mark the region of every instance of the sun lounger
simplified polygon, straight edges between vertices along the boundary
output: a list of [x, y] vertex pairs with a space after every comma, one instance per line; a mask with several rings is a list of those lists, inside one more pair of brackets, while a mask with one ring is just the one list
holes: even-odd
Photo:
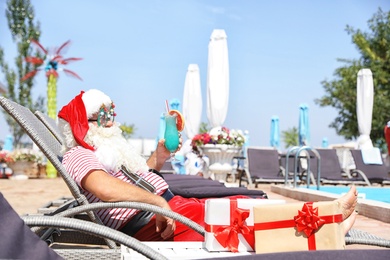
[[382, 185], [389, 185], [390, 183], [390, 178], [387, 167], [386, 166], [381, 157], [380, 158], [381, 164], [365, 164], [363, 160], [362, 154], [362, 150], [359, 150], [354, 149], [350, 150], [355, 163], [356, 169], [352, 170], [352, 174], [364, 174], [368, 179], [371, 183], [374, 183]]
[[50, 131], [57, 140], [62, 144], [63, 142], [63, 138], [62, 134], [59, 130], [57, 126], [56, 121], [40, 111], [37, 111], [34, 113], [37, 117]]
[[[348, 172], [346, 172], [342, 169], [335, 149], [316, 149], [320, 157], [320, 180], [321, 184], [331, 184], [335, 185], [339, 184], [344, 185], [348, 185], [352, 184], [357, 185], [371, 185], [370, 182], [364, 174], [365, 173], [360, 173], [354, 176], [350, 176]], [[317, 176], [318, 159], [312, 151], [308, 151], [311, 156], [310, 161], [310, 170], [316, 178]], [[305, 174], [306, 170], [302, 173]]]
[[[336, 256], [353, 254], [354, 250], [348, 253], [344, 250], [332, 251], [325, 253], [325, 251], [317, 251], [286, 253], [279, 253], [256, 255], [252, 253], [241, 254], [225, 252], [218, 254], [218, 252], [208, 253], [202, 246], [202, 242], [195, 242], [198, 251], [194, 251], [194, 247], [186, 246], [189, 250], [187, 252], [182, 243], [173, 242], [142, 243], [120, 232], [111, 229], [107, 227], [90, 222], [57, 216], [53, 217], [43, 216], [22, 216], [22, 220], [7, 202], [0, 192], [0, 231], [3, 235], [7, 233], [3, 238], [0, 247], [0, 259], [48, 259], [52, 260], [57, 259], [91, 259], [128, 259], [129, 252], [135, 253], [138, 258], [163, 259], [171, 259], [180, 252], [182, 259], [191, 259], [195, 258], [212, 259], [220, 257], [224, 258], [233, 256], [237, 259], [270, 259], [271, 255], [273, 259], [284, 259], [293, 254], [299, 259], [309, 259], [305, 256], [317, 259], [323, 259], [317, 257], [329, 257], [331, 253]], [[33, 233], [28, 226], [60, 227], [85, 232], [96, 236], [105, 237], [122, 245], [120, 249], [94, 249], [82, 248], [77, 249], [51, 248]], [[369, 259], [376, 259], [376, 255], [382, 257], [377, 259], [386, 259], [387, 251], [381, 250], [370, 251], [371, 254]], [[360, 256], [365, 254], [367, 250], [359, 250]], [[376, 242], [385, 243], [386, 241], [376, 238]], [[182, 249], [177, 247], [182, 245]], [[367, 238], [362, 237], [363, 240]], [[172, 250], [168, 251], [170, 247]], [[377, 245], [377, 243], [371, 245]]]
[[[247, 185], [254, 184], [256, 188], [258, 183], [285, 183], [284, 169], [280, 164], [280, 156], [277, 150], [270, 148], [271, 149], [252, 147], [247, 147], [247, 164], [246, 175], [241, 176], [240, 182], [245, 181], [249, 184]], [[289, 177], [290, 181], [292, 179]]]
[[267, 194], [260, 190], [253, 190], [242, 187], [227, 187], [222, 183], [216, 180], [206, 179], [200, 176], [189, 175], [167, 174], [163, 174], [164, 178], [169, 185], [172, 192], [176, 195], [188, 198], [219, 198], [229, 196], [239, 195], [243, 195], [248, 196], [254, 198], [267, 198]]
[[[67, 249], [58, 250], [50, 248], [46, 243], [30, 230], [29, 226], [39, 226], [72, 229], [100, 237], [109, 239], [116, 243], [124, 245], [151, 259], [166, 259], [165, 257], [145, 244], [129, 236], [105, 226], [94, 223], [76, 219], [57, 216], [22, 216], [22, 220], [9, 204], [1, 192], [0, 195], [0, 232], [3, 236], [0, 246], [0, 259], [62, 259], [60, 256], [66, 259], [70, 259], [69, 254], [75, 255], [76, 251]], [[119, 259], [121, 254], [120, 248], [109, 250], [105, 249], [99, 250], [77, 250], [77, 259]], [[101, 258], [105, 256], [108, 258]]]

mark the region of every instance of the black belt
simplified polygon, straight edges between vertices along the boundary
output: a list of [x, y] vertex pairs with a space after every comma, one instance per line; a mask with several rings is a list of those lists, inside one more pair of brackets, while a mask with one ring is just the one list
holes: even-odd
[[[154, 213], [149, 211], [140, 211], [129, 220], [119, 231], [120, 231], [131, 236], [133, 236], [143, 227], [147, 224], [154, 215]], [[173, 198], [174, 194], [168, 189], [160, 196], [162, 197], [168, 202], [170, 201], [169, 200]]]

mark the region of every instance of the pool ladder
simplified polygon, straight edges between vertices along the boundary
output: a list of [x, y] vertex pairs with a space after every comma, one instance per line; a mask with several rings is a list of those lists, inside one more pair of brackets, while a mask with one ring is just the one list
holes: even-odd
[[[297, 172], [298, 160], [303, 157], [301, 157], [301, 152], [305, 152], [305, 153], [307, 160], [307, 188], [311, 187], [310, 186], [310, 176], [311, 178], [310, 169], [310, 156], [309, 151], [312, 151], [317, 159], [317, 190], [321, 189], [320, 188], [320, 171], [321, 159], [319, 154], [316, 150], [309, 146], [294, 146], [290, 148], [289, 148], [286, 154], [286, 165], [285, 182], [285, 186], [289, 186], [288, 185], [289, 160], [290, 156], [294, 156], [294, 168], [293, 183], [293, 187], [296, 188], [297, 186], [298, 170]], [[295, 151], [295, 156], [294, 154]]]

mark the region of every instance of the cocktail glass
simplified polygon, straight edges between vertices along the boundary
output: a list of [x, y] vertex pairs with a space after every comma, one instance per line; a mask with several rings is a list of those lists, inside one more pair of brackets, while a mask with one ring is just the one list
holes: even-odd
[[165, 146], [171, 153], [171, 160], [173, 161], [177, 160], [175, 158], [175, 151], [176, 151], [178, 147], [180, 142], [179, 137], [179, 133], [177, 129], [176, 120], [177, 115], [164, 114], [165, 120], [165, 132], [164, 136], [165, 142]]

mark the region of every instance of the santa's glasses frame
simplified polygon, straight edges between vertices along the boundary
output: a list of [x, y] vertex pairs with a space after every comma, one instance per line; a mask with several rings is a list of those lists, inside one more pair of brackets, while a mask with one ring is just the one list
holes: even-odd
[[111, 103], [109, 110], [106, 106], [102, 105], [99, 110], [97, 117], [97, 119], [90, 119], [87, 121], [92, 122], [97, 122], [98, 126], [101, 127], [106, 127], [106, 126], [109, 121], [114, 122], [116, 114], [114, 111], [115, 106], [114, 103]]

